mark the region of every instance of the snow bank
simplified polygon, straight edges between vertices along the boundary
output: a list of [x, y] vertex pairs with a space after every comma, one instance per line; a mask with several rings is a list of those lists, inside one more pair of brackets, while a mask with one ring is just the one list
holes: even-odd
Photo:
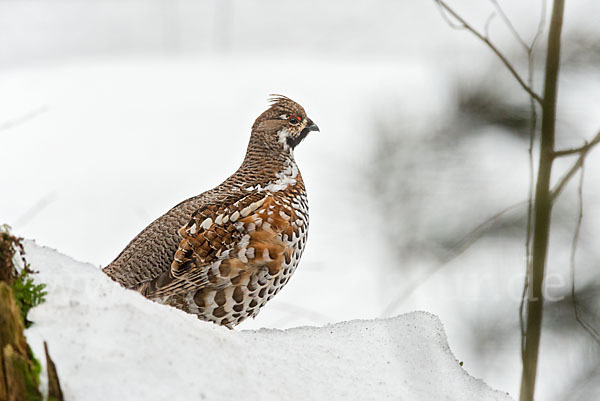
[[436, 316], [421, 311], [383, 320], [344, 322], [324, 327], [303, 327], [285, 330], [231, 331], [199, 320], [175, 309], [147, 301], [139, 294], [120, 288], [92, 265], [78, 262], [53, 250], [28, 242], [26, 247], [28, 259], [34, 269], [40, 271], [35, 279], [48, 285], [47, 301], [31, 311], [30, 318], [36, 323], [25, 333], [36, 355], [43, 355], [42, 341], [46, 340], [57, 366], [66, 400], [308, 400], [511, 400], [508, 395], [493, 390], [481, 381], [468, 375], [450, 351], [442, 325]]

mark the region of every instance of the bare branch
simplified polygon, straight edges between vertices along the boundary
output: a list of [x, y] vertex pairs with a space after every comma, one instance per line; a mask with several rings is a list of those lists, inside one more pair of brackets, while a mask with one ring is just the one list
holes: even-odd
[[582, 163], [578, 189], [579, 211], [571, 248], [570, 260], [571, 280], [572, 285], [571, 290], [572, 302], [575, 316], [577, 321], [596, 341], [600, 343], [600, 333], [583, 318], [582, 314], [577, 301], [575, 289], [575, 285], [576, 251], [578, 243], [581, 227], [583, 215], [583, 194], [584, 168], [583, 161]]
[[[525, 318], [524, 314], [525, 306], [525, 301], [529, 287], [529, 279], [531, 275], [532, 265], [532, 257], [531, 244], [532, 238], [534, 194], [534, 165], [533, 150], [538, 118], [535, 100], [530, 96], [530, 125], [528, 155], [529, 163], [529, 179], [528, 202], [527, 219], [526, 242], [526, 268], [522, 294], [519, 309], [519, 319], [521, 334], [521, 355], [524, 363], [526, 336]], [[533, 89], [534, 73], [534, 54], [537, 41], [543, 32], [545, 24], [546, 8], [546, 0], [542, 0], [541, 14], [537, 30], [529, 46], [525, 45], [528, 56], [528, 86]], [[506, 18], [507, 24], [512, 27], [512, 23]], [[520, 40], [520, 37], [513, 28], [514, 33]], [[495, 0], [491, 0], [497, 4]]]
[[460, 23], [460, 26], [450, 22], [451, 27], [461, 27], [458, 29], [465, 29], [469, 31], [482, 41], [494, 52], [525, 91], [539, 103], [542, 104], [542, 98], [529, 86], [527, 84], [500, 50], [487, 38], [475, 29], [469, 24], [449, 6], [448, 6], [444, 0], [433, 0], [440, 7], [441, 13], [445, 20], [450, 21], [445, 14], [444, 10]]
[[569, 149], [558, 151], [553, 151], [553, 157], [557, 157], [568, 156], [584, 152], [588, 152], [591, 148], [600, 143], [600, 130], [596, 135], [591, 142], [587, 143], [587, 141], [583, 146], [576, 148]]
[[571, 154], [574, 154], [578, 153], [579, 155], [578, 159], [559, 181], [556, 186], [552, 190], [551, 197], [553, 201], [558, 197], [566, 185], [572, 177], [583, 165], [585, 158], [590, 150], [594, 148], [592, 146], [600, 142], [600, 131], [593, 140], [592, 142], [586, 144], [580, 148], [579, 152], [575, 152]]
[[534, 223], [533, 232], [531, 273], [529, 287], [531, 296], [527, 302], [525, 348], [522, 355], [523, 367], [521, 378], [520, 401], [534, 401], [534, 396], [538, 367], [543, 310], [543, 285], [546, 269], [551, 225], [550, 221], [552, 207], [551, 186], [551, 171], [553, 160], [551, 154], [554, 149], [556, 126], [556, 112], [562, 29], [564, 16], [564, 0], [555, 0], [553, 4], [551, 21], [548, 36], [542, 107], [542, 118], [540, 138], [540, 155], [534, 203]]
[[582, 318], [581, 313], [581, 311], [579, 305], [576, 300], [577, 299], [573, 299], [574, 306], [576, 319], [577, 321], [596, 341], [600, 343], [600, 332], [592, 326], [592, 325]]

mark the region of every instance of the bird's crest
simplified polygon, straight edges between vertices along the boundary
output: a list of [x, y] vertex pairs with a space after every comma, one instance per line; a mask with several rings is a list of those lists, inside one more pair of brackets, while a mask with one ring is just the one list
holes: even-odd
[[292, 114], [305, 114], [303, 108], [298, 103], [291, 99], [286, 96], [277, 94], [271, 94], [269, 98], [269, 102], [271, 105], [270, 109], [282, 109]]
[[273, 104], [282, 103], [292, 102], [295, 103], [294, 101], [286, 96], [277, 94], [270, 94], [269, 97], [269, 103]]

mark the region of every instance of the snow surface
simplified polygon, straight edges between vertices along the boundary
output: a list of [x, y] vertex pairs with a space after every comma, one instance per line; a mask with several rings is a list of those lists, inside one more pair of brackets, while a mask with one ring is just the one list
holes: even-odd
[[302, 327], [285, 330], [270, 329], [233, 331], [205, 322], [173, 308], [150, 302], [135, 292], [123, 289], [90, 264], [78, 262], [51, 249], [28, 242], [26, 246], [28, 260], [38, 273], [35, 281], [47, 283], [47, 301], [30, 312], [30, 319], [36, 323], [25, 333], [36, 355], [42, 355], [43, 340], [47, 341], [61, 379], [66, 400], [226, 400], [235, 399], [258, 400], [383, 400], [512, 400], [507, 394], [493, 390], [482, 381], [469, 376], [452, 354], [440, 320], [434, 315], [424, 312], [415, 312], [388, 319], [349, 321], [323, 327]]

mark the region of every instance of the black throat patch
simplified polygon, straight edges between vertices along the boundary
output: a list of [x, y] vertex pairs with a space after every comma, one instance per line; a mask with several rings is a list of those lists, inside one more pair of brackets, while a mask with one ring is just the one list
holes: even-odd
[[301, 133], [296, 137], [288, 137], [287, 139], [287, 143], [290, 148], [294, 149], [298, 144], [304, 140], [310, 131], [310, 130], [306, 128], [301, 131]]

